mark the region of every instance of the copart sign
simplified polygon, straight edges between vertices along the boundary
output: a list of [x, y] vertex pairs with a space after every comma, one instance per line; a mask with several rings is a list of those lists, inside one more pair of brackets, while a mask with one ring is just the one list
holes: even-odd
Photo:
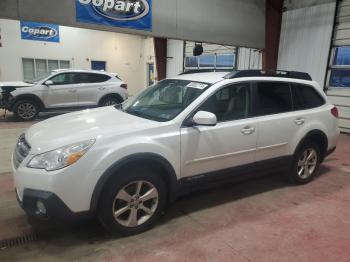
[[21, 21], [20, 23], [21, 37], [22, 39], [29, 40], [41, 41], [54, 42], [58, 42], [60, 41], [59, 30], [59, 26], [54, 24], [50, 24], [33, 22], [29, 22]]
[[76, 17], [78, 22], [90, 23], [121, 27], [125, 27], [134, 29], [152, 31], [152, 0], [76, 0]]

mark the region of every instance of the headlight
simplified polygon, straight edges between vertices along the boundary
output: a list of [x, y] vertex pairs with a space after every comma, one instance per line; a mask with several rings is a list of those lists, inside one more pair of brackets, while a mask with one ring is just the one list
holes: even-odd
[[91, 147], [95, 143], [95, 139], [94, 139], [74, 144], [59, 148], [55, 150], [44, 153], [33, 157], [28, 164], [27, 167], [39, 169], [44, 169], [48, 171], [52, 171], [64, 168], [78, 161]]

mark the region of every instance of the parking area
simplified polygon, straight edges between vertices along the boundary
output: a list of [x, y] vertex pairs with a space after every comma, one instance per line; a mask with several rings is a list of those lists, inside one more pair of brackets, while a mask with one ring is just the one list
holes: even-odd
[[[0, 253], [1, 261], [113, 261], [282, 261], [350, 261], [350, 229], [350, 135], [341, 134], [337, 150], [321, 166], [320, 176], [311, 183], [303, 186], [293, 186], [288, 183], [283, 174], [277, 174], [195, 193], [181, 198], [168, 208], [158, 225], [150, 231], [131, 237], [112, 237], [103, 229], [97, 221], [88, 221], [73, 223], [44, 222], [28, 221], [24, 213], [17, 204], [10, 167], [10, 157], [12, 149], [18, 136], [33, 123], [9, 122], [9, 117], [0, 119], [0, 242], [2, 246]], [[23, 236], [27, 237], [30, 241], [25, 242]], [[44, 115], [39, 121], [48, 117]]]

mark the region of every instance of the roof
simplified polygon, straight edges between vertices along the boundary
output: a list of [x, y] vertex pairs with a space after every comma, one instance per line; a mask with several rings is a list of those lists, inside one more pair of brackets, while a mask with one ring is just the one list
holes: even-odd
[[272, 71], [250, 70], [240, 70], [236, 71], [230, 71], [229, 73], [224, 71], [218, 72], [204, 72], [198, 71], [194, 73], [190, 72], [186, 72], [179, 75], [170, 79], [177, 79], [208, 83], [213, 84], [226, 79], [237, 79], [238, 82], [240, 79], [251, 80], [257, 80], [282, 81], [286, 81], [304, 83], [311, 83], [315, 84], [315, 81], [313, 81], [309, 74], [303, 72], [291, 71], [286, 71], [278, 70]]
[[285, 78], [298, 79], [312, 81], [311, 77], [308, 73], [304, 72], [295, 71], [277, 70], [266, 70], [268, 71], [262, 70], [237, 70], [229, 73], [224, 77], [227, 79], [231, 79], [245, 77], [276, 77]]
[[227, 72], [208, 72], [204, 73], [201, 73], [185, 74], [170, 78], [173, 79], [177, 79], [193, 81], [199, 82], [203, 82], [213, 84], [218, 82], [222, 80], [224, 80], [224, 76], [227, 75]]
[[51, 71], [56, 73], [63, 72], [71, 72], [88, 73], [96, 73], [110, 75], [115, 75], [113, 76], [118, 75], [114, 73], [110, 73], [105, 71], [94, 70], [90, 70], [76, 69], [69, 68], [67, 69], [56, 69]]

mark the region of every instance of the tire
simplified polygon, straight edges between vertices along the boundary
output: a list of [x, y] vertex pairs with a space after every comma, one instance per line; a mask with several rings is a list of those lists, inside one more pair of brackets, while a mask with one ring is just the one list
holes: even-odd
[[293, 158], [293, 161], [291, 169], [289, 173], [289, 179], [295, 184], [299, 184], [299, 185], [308, 183], [314, 179], [318, 172], [321, 160], [321, 156], [320, 149], [318, 145], [311, 141], [306, 141], [296, 152]]
[[13, 111], [16, 117], [16, 118], [22, 121], [31, 121], [35, 119], [39, 112], [39, 107], [35, 101], [28, 99], [24, 100], [21, 100], [15, 103]]
[[[151, 170], [139, 169], [135, 169], [129, 170], [125, 169], [117, 174], [105, 187], [99, 200], [98, 211], [98, 215], [99, 219], [104, 226], [111, 234], [124, 236], [137, 234], [146, 231], [154, 226], [165, 207], [166, 203], [166, 187], [164, 181], [158, 174]], [[141, 186], [140, 194], [137, 193], [137, 188]]]
[[101, 100], [100, 105], [101, 107], [110, 106], [122, 103], [123, 101], [123, 99], [117, 96], [110, 95], [106, 97]]

